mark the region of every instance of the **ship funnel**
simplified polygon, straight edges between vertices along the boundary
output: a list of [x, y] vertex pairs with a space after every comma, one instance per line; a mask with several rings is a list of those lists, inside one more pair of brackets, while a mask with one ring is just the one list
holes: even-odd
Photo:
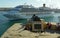
[[45, 7], [45, 4], [43, 4], [43, 7]]

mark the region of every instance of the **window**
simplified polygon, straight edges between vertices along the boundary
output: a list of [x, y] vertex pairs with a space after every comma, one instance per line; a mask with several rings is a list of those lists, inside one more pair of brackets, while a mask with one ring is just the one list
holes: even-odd
[[41, 24], [34, 24], [34, 29], [41, 29]]

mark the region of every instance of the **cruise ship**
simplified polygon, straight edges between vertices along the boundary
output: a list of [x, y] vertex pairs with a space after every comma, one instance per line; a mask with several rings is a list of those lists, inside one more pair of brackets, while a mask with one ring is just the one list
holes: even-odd
[[[4, 15], [4, 16], [8, 17], [8, 16], [11, 17], [11, 18], [10, 18], [12, 21], [13, 19], [28, 19], [31, 18], [34, 13], [36, 15], [40, 17], [50, 17], [50, 16], [53, 16], [54, 11], [53, 12], [51, 8], [48, 7], [46, 7], [46, 5], [45, 4], [43, 4], [43, 7], [39, 7], [37, 8], [31, 5], [20, 5], [15, 7], [15, 8], [13, 8], [13, 11], [11, 12], [10, 10], [10, 14], [9, 13]], [[12, 13], [12, 12], [14, 12]], [[11, 18], [12, 18], [12, 19]]]

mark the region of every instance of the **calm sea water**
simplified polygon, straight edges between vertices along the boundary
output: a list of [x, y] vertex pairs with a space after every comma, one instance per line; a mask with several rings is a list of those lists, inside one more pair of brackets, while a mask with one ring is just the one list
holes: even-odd
[[[0, 19], [0, 36], [10, 27], [15, 23], [26, 23], [27, 20], [26, 19], [22, 20], [10, 21], [4, 21], [7, 20], [3, 18], [6, 18], [1, 15], [2, 14], [5, 12], [0, 12], [0, 16], [1, 14]], [[60, 16], [60, 13], [55, 13], [53, 17], [47, 17], [41, 18], [48, 22], [59, 22], [58, 16]], [[3, 20], [2, 21], [2, 19], [3, 19]]]
[[11, 21], [6, 22], [0, 25], [0, 36], [10, 27], [15, 23], [26, 23], [26, 19], [24, 20], [23, 20]]

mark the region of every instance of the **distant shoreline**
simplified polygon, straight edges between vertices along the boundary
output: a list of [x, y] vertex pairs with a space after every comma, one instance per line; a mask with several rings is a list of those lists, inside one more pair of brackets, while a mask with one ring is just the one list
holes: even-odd
[[[5, 8], [0, 8], [0, 11], [10, 11], [16, 8], [10, 8], [12, 7], [8, 8], [7, 7]], [[60, 9], [50, 9], [56, 13], [60, 13]], [[15, 9], [14, 11], [16, 11]]]

